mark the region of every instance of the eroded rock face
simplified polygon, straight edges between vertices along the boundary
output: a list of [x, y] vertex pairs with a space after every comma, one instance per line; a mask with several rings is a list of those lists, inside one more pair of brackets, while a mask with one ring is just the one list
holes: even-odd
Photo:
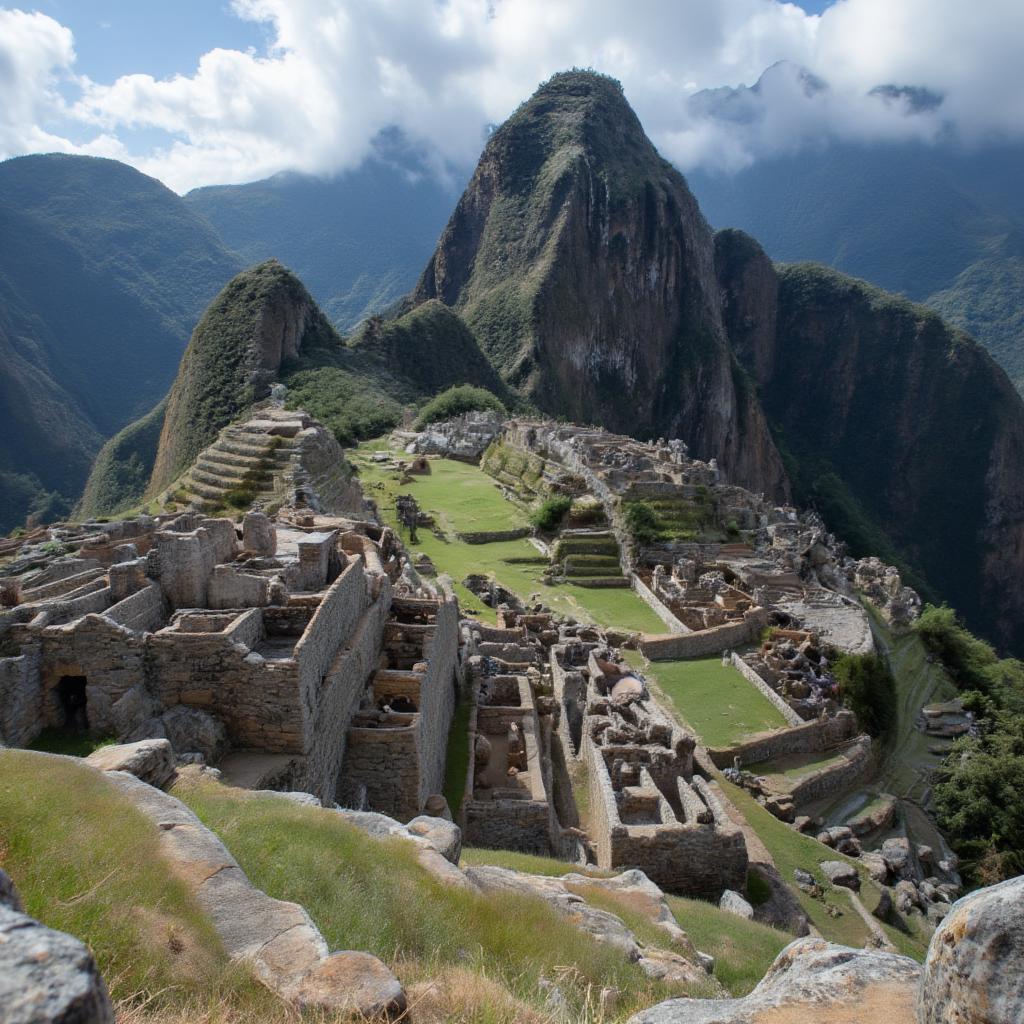
[[[716, 265], [723, 296], [724, 322], [734, 352], [757, 384], [762, 407], [802, 466], [796, 503], [814, 502], [827, 522], [842, 511], [846, 498], [823, 498], [841, 478], [843, 489], [971, 625], [1013, 650], [1024, 642], [1024, 409], [1012, 383], [982, 347], [930, 311], [824, 267], [802, 264], [774, 268], [759, 245], [740, 231], [724, 231], [716, 239]], [[917, 601], [897, 577], [859, 580], [894, 623], [915, 616]], [[957, 501], [947, 500], [949, 482], [956, 480]], [[920, 451], [942, 451], [942, 459], [920, 458]]]
[[24, 914], [0, 904], [0, 1019], [5, 1024], [113, 1024], [114, 1014], [106, 987], [86, 946], [74, 937], [48, 928]]
[[970, 894], [955, 903], [933, 935], [925, 964], [917, 1010], [919, 1024], [1019, 1024], [1024, 1018], [1024, 875]]
[[[671, 999], [631, 1017], [628, 1024], [744, 1024], [840, 1021], [885, 1022], [903, 1024], [912, 1020], [921, 966], [908, 957], [835, 945], [819, 938], [801, 938], [787, 946], [778, 956], [763, 979], [749, 995], [741, 999], [713, 1000]], [[841, 1009], [857, 1010], [857, 1016], [835, 1014]]]
[[787, 489], [785, 473], [753, 390], [735, 374], [722, 323], [711, 232], [682, 176], [656, 152], [616, 83], [594, 73], [572, 72], [554, 76], [492, 136], [419, 284], [413, 300], [439, 299], [462, 314], [505, 379], [543, 410], [582, 423], [599, 423], [613, 431], [684, 438], [699, 459], [716, 458], [732, 482], [782, 497]]

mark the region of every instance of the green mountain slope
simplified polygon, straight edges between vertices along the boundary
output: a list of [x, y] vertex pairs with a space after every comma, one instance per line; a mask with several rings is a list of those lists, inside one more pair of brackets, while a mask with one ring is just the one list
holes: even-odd
[[83, 486], [92, 458], [104, 439], [153, 406], [168, 388], [193, 322], [217, 289], [238, 269], [237, 259], [224, 248], [210, 227], [161, 184], [116, 161], [56, 155], [17, 158], [0, 163], [0, 351], [4, 369], [0, 383], [0, 472], [20, 497], [0, 506], [0, 530], [7, 531], [43, 503], [53, 512], [65, 511]]
[[821, 266], [805, 264], [773, 268], [761, 248], [741, 232], [724, 231], [717, 238], [719, 275], [735, 350], [757, 384], [763, 407], [789, 463], [798, 501], [818, 506], [829, 524], [861, 554], [891, 555], [915, 568], [933, 592], [956, 605], [978, 629], [1014, 650], [1024, 648], [1024, 403], [1004, 373], [981, 346], [928, 309]]
[[514, 400], [459, 316], [439, 302], [428, 302], [389, 322], [373, 317], [350, 339], [342, 339], [296, 276], [273, 259], [236, 275], [213, 301], [197, 325], [168, 395], [156, 408], [109, 440], [96, 460], [78, 510], [81, 515], [111, 514], [160, 492], [181, 475], [224, 426], [244, 415], [253, 403], [266, 397], [273, 381], [287, 384], [289, 405], [303, 407], [330, 427], [344, 445], [380, 433], [400, 423], [405, 408], [459, 383], [485, 387], [510, 404]]
[[227, 244], [251, 264], [273, 257], [295, 270], [329, 318], [344, 331], [364, 317], [386, 307], [410, 290], [431, 251], [458, 195], [437, 181], [435, 175], [415, 166], [407, 167], [376, 157], [357, 169], [328, 180], [290, 173], [248, 184], [199, 188], [184, 197], [189, 206], [207, 218]]
[[687, 177], [706, 215], [716, 227], [738, 227], [759, 239], [772, 259], [788, 262], [811, 259], [932, 306], [984, 343], [1020, 388], [1024, 380], [1024, 199], [1019, 183], [1024, 177], [1024, 146], [1006, 144], [969, 151], [950, 144], [881, 144], [872, 146], [832, 143], [824, 147], [760, 161], [732, 175], [696, 170]]

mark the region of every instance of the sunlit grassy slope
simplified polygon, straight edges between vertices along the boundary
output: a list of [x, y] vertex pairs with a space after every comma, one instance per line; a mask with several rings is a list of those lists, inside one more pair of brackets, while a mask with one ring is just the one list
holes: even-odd
[[0, 750], [0, 866], [12, 876], [29, 914], [49, 926], [81, 938], [90, 948], [116, 1002], [127, 1008], [147, 1002], [149, 1014], [182, 1014], [196, 1019], [278, 1020], [285, 1011], [279, 1002], [240, 968], [229, 963], [218, 937], [183, 883], [174, 877], [159, 852], [157, 830], [102, 775], [76, 761], [21, 750]]
[[720, 656], [706, 658], [648, 663], [644, 669], [670, 700], [677, 714], [692, 727], [708, 747], [724, 747], [737, 743], [754, 734], [787, 727], [787, 723], [780, 711], [732, 666], [722, 665]]
[[[612, 1020], [625, 1020], [632, 1012], [680, 990], [652, 981], [609, 945], [596, 942], [539, 900], [514, 894], [493, 896], [440, 884], [416, 862], [415, 848], [398, 840], [384, 841], [369, 837], [331, 813], [206, 782], [185, 781], [174, 790], [222, 838], [254, 883], [275, 897], [296, 901], [308, 910], [332, 949], [362, 949], [381, 956], [407, 985], [457, 968], [492, 981], [526, 1005], [541, 1009], [546, 994], [537, 982], [557, 978], [572, 1010], [578, 1014], [602, 987], [614, 986], [622, 995]], [[454, 1019], [515, 1021], [521, 1019], [514, 1014]]]
[[506, 498], [492, 479], [475, 465], [444, 459], [430, 459], [431, 473], [414, 476], [409, 484], [399, 484], [394, 473], [370, 461], [371, 452], [388, 450], [386, 438], [363, 443], [354, 454], [364, 492], [377, 503], [382, 518], [392, 526], [397, 526], [393, 499], [400, 493], [413, 494], [421, 510], [433, 514], [444, 540], [425, 528], [419, 528], [417, 543], [409, 543], [407, 530], [400, 530], [410, 549], [427, 554], [440, 572], [450, 573], [465, 609], [476, 609], [484, 620], [493, 621], [493, 613], [460, 584], [470, 574], [490, 575], [524, 600], [540, 600], [555, 611], [607, 626], [653, 633], [665, 632], [665, 627], [651, 609], [630, 589], [590, 589], [569, 584], [547, 585], [542, 580], [547, 560], [526, 538], [473, 545], [459, 539], [458, 534], [515, 530], [528, 526], [527, 512]]

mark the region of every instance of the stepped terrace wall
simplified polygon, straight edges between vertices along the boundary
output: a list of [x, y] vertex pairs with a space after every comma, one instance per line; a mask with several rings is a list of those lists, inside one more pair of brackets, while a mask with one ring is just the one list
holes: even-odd
[[758, 764], [789, 755], [824, 752], [840, 745], [856, 735], [857, 725], [855, 716], [845, 709], [835, 716], [804, 722], [792, 728], [778, 731], [730, 747], [709, 749], [709, 755], [717, 768], [732, 767], [738, 756], [741, 765]]
[[641, 638], [640, 647], [643, 654], [652, 661], [697, 658], [717, 653], [752, 642], [769, 623], [769, 611], [763, 608], [753, 608], [744, 613], [743, 620], [704, 630], [661, 637], [648, 635]]

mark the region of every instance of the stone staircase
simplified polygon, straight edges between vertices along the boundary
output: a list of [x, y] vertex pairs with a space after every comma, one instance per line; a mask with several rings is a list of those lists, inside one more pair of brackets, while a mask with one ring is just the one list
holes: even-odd
[[308, 417], [302, 413], [291, 413], [284, 410], [264, 410], [251, 420], [224, 428], [214, 443], [202, 451], [193, 465], [167, 492], [166, 499], [181, 505], [191, 505], [206, 513], [216, 510], [247, 509], [256, 501], [268, 502], [287, 488], [286, 477], [291, 469], [298, 436], [308, 424]]
[[620, 546], [614, 533], [607, 529], [579, 530], [563, 530], [552, 546], [552, 565], [559, 567], [558, 576], [578, 586], [598, 588], [630, 587], [629, 580], [622, 574]]

